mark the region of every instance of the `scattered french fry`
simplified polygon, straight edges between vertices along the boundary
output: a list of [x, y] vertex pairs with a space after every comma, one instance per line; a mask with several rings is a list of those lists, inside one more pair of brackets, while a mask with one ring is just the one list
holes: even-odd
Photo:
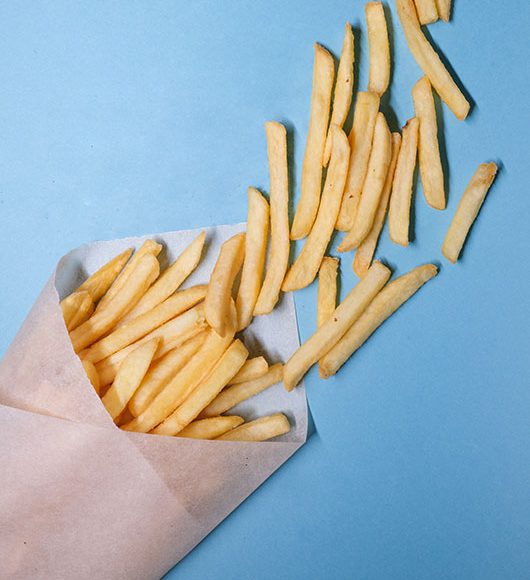
[[458, 259], [464, 244], [466, 238], [472, 225], [477, 216], [482, 204], [495, 177], [498, 169], [496, 163], [482, 163], [477, 169], [462, 196], [442, 246], [442, 253], [450, 262], [455, 263]]
[[242, 425], [228, 432], [221, 436], [217, 437], [217, 440], [230, 441], [245, 441], [254, 442], [265, 441], [290, 432], [290, 425], [286, 416], [280, 412], [276, 414], [260, 418]]
[[376, 93], [380, 96], [387, 90], [390, 79], [390, 50], [387, 26], [383, 6], [381, 2], [378, 1], [374, 2], [368, 2], [365, 6], [365, 14], [367, 26], [369, 49], [369, 75], [368, 90]]
[[435, 0], [414, 0], [416, 10], [420, 24], [425, 25], [430, 24], [438, 20], [438, 12]]
[[89, 361], [81, 360], [82, 364], [86, 373], [87, 377], [98, 395], [100, 394], [100, 383], [99, 376], [96, 370], [94, 365]]
[[441, 19], [446, 22], [449, 22], [451, 14], [451, 0], [436, 0], [437, 10]]
[[66, 327], [68, 331], [72, 331], [89, 318], [92, 314], [94, 310], [94, 304], [91, 295], [88, 291], [75, 291], [64, 299], [60, 303]]
[[230, 381], [229, 385], [233, 385], [251, 380], [256, 379], [266, 374], [269, 369], [269, 365], [263, 356], [252, 358], [247, 360], [241, 369]]
[[241, 417], [237, 416], [223, 416], [221, 417], [214, 417], [206, 419], [198, 420], [193, 421], [176, 435], [177, 437], [212, 440], [226, 433], [242, 424], [245, 420]]
[[319, 270], [318, 279], [317, 308], [317, 328], [320, 328], [325, 322], [331, 318], [337, 306], [337, 273], [339, 262], [338, 258], [324, 256]]

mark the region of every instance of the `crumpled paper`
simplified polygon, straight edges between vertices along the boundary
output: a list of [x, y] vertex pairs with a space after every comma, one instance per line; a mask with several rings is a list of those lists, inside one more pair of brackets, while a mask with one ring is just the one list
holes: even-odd
[[[147, 237], [165, 243], [165, 260], [172, 261], [202, 230], [189, 230], [159, 235], [88, 244], [65, 255], [40, 295], [0, 365], [0, 574], [2, 578], [65, 579], [158, 579], [179, 561], [305, 442], [307, 430], [307, 405], [303, 386], [288, 394], [280, 383], [233, 410], [248, 420], [274, 412], [284, 412], [292, 424], [291, 432], [270, 442], [257, 443], [197, 440], [124, 432], [115, 426], [86, 377], [81, 364], [72, 349], [58, 301], [77, 287], [85, 278], [113, 256], [129, 247], [139, 247]], [[286, 294], [271, 315], [256, 318], [242, 336], [253, 357], [263, 353], [271, 364], [287, 360], [299, 345], [293, 297]], [[245, 224], [207, 228], [206, 252], [200, 265], [183, 286], [207, 282], [222, 242], [245, 228]]]

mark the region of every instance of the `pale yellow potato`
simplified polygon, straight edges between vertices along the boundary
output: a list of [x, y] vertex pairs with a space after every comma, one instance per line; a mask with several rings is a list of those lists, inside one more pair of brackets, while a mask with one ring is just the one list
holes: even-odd
[[100, 394], [100, 383], [99, 376], [92, 362], [81, 360], [82, 364], [86, 373], [87, 377], [98, 395]]
[[316, 217], [320, 202], [322, 179], [322, 171], [325, 146], [330, 114], [330, 109], [334, 75], [334, 63], [332, 55], [320, 45], [315, 44], [315, 53], [310, 118], [304, 158], [302, 167], [301, 188], [301, 195], [294, 218], [291, 230], [291, 239], [295, 240], [305, 238], [310, 232]]
[[267, 373], [259, 378], [231, 386], [225, 389], [216, 396], [201, 412], [200, 418], [205, 418], [214, 417], [223, 413], [231, 409], [240, 403], [256, 395], [275, 384], [281, 382], [283, 374], [283, 365], [279, 363], [270, 367]]
[[[349, 113], [353, 95], [354, 77], [354, 36], [350, 23], [345, 24], [345, 34], [335, 84], [331, 116], [330, 127], [336, 125], [342, 128], [346, 120]], [[332, 142], [329, 128], [328, 131], [325, 147], [323, 166], [327, 167], [331, 156]]]
[[241, 369], [231, 380], [229, 384], [232, 385], [258, 378], [266, 374], [269, 369], [269, 365], [263, 356], [252, 358], [247, 360]]
[[356, 213], [353, 227], [338, 247], [339, 252], [349, 251], [359, 246], [369, 233], [372, 228], [384, 187], [392, 154], [392, 137], [383, 113], [378, 113], [374, 133], [372, 148], [369, 160], [367, 172]]
[[356, 251], [353, 263], [353, 269], [356, 275], [361, 279], [366, 274], [371, 264], [378, 241], [386, 216], [392, 185], [394, 173], [401, 144], [401, 135], [398, 131], [392, 134], [392, 155], [383, 190], [372, 228], [367, 236], [360, 245]]
[[201, 439], [212, 440], [222, 435], [244, 423], [244, 418], [237, 416], [224, 416], [220, 417], [214, 417], [200, 420], [196, 420], [192, 422], [179, 432], [176, 436], [186, 438]]
[[216, 438], [216, 440], [229, 441], [241, 441], [254, 442], [265, 441], [284, 434], [290, 432], [290, 425], [286, 416], [282, 413], [278, 413], [273, 415], [262, 417], [253, 421], [244, 424]]
[[436, 0], [437, 10], [439, 14], [440, 18], [446, 22], [449, 22], [451, 13], [451, 0]]
[[70, 336], [74, 350], [78, 353], [96, 341], [102, 336], [111, 330], [119, 319], [138, 302], [159, 274], [159, 262], [152, 254], [147, 254], [141, 259], [136, 268], [130, 275], [128, 282], [116, 296], [108, 303], [107, 307], [97, 312], [85, 322], [71, 332]]
[[359, 92], [357, 97], [352, 128], [349, 135], [350, 149], [350, 158], [347, 179], [340, 211], [335, 228], [342, 231], [350, 231], [353, 225], [358, 204], [366, 174], [368, 165], [376, 119], [379, 108], [380, 99], [376, 93], [364, 92]]
[[320, 265], [330, 241], [340, 208], [348, 167], [350, 150], [347, 136], [342, 129], [334, 125], [332, 129], [332, 153], [321, 202], [317, 217], [310, 234], [302, 250], [289, 270], [281, 287], [284, 292], [297, 290], [305, 287], [312, 283], [318, 272]]
[[420, 24], [425, 25], [430, 24], [438, 20], [438, 12], [436, 2], [435, 0], [414, 0], [415, 5], [418, 18]]
[[498, 169], [496, 163], [482, 163], [477, 169], [462, 196], [442, 246], [442, 253], [451, 263], [456, 263], [463, 247], [466, 238], [473, 223], [476, 218], [491, 185], [496, 175]]
[[140, 384], [146, 373], [150, 365], [159, 342], [158, 338], [154, 338], [137, 348], [129, 354], [123, 362], [112, 385], [103, 397], [102, 402], [113, 419], [114, 420], [123, 412], [132, 396]]
[[365, 6], [365, 14], [367, 26], [369, 50], [369, 75], [368, 90], [376, 93], [380, 96], [387, 90], [390, 78], [390, 50], [387, 26], [383, 6], [381, 2], [378, 1], [374, 2], [368, 2]]
[[245, 233], [239, 233], [229, 239], [222, 244], [217, 261], [211, 274], [204, 304], [204, 310], [207, 322], [219, 335], [223, 336], [230, 321], [230, 307], [234, 282], [242, 266], [245, 255]]
[[444, 177], [439, 148], [438, 137], [438, 131], [435, 105], [430, 80], [424, 75], [414, 86], [412, 90], [412, 96], [414, 104], [415, 115], [419, 122], [418, 153], [419, 167], [425, 199], [431, 207], [441, 210], [445, 209], [446, 204], [444, 188]]
[[76, 291], [71, 294], [61, 301], [60, 305], [67, 330], [71, 331], [84, 322], [91, 316], [94, 310], [94, 304], [91, 295], [88, 291]]
[[397, 10], [410, 51], [423, 72], [427, 75], [432, 85], [441, 98], [453, 112], [458, 119], [462, 120], [466, 118], [470, 108], [470, 104], [453, 79], [436, 52], [424, 35], [417, 17], [415, 8], [412, 0], [396, 0]]
[[265, 276], [254, 311], [254, 315], [262, 315], [270, 313], [278, 301], [283, 280], [288, 266], [290, 246], [289, 235], [288, 202], [288, 170], [286, 130], [284, 126], [276, 122], [267, 122], [265, 126], [266, 130], [270, 179], [270, 224], [271, 238], [270, 253]]
[[379, 262], [375, 262], [371, 267], [365, 277], [352, 289], [344, 300], [335, 310], [331, 318], [326, 322], [304, 343], [299, 347], [284, 366], [284, 384], [287, 391], [293, 390], [308, 370], [334, 346], [358, 318], [381, 289], [390, 277], [390, 270]]
[[331, 318], [337, 306], [337, 272], [339, 263], [339, 259], [333, 257], [325, 256], [322, 261], [319, 271], [318, 278], [317, 305], [317, 328], [321, 327], [325, 322]]
[[248, 190], [248, 210], [247, 227], [245, 241], [245, 254], [236, 304], [238, 315], [238, 330], [244, 329], [251, 323], [255, 307], [261, 288], [266, 257], [270, 214], [269, 209], [269, 204], [260, 192], [251, 186]]
[[417, 155], [418, 135], [419, 121], [414, 117], [407, 122], [402, 131], [402, 142], [395, 170], [389, 207], [389, 236], [394, 243], [404, 246], [409, 245], [410, 215], [412, 196], [413, 179]]
[[358, 348], [368, 339], [371, 334], [425, 283], [437, 274], [436, 266], [429, 264], [416, 268], [385, 286], [377, 295], [358, 319], [329, 352], [321, 359], [322, 377], [326, 378], [336, 373], [339, 369]]
[[192, 392], [177, 409], [158, 426], [152, 432], [161, 435], [176, 435], [196, 418], [204, 408], [210, 404], [242, 366], [249, 354], [243, 343], [239, 340], [235, 340], [225, 352], [209, 374]]

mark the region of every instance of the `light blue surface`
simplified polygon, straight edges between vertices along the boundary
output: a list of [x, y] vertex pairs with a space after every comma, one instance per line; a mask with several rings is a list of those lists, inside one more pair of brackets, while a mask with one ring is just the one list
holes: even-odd
[[[386, 231], [378, 252], [400, 273], [431, 259], [442, 264], [441, 273], [384, 325], [335, 378], [323, 383], [312, 370], [306, 383], [316, 431], [305, 447], [197, 547], [167, 578], [176, 579], [479, 579], [530, 578], [530, 421], [528, 223], [530, 208], [528, 185], [530, 9], [524, 1], [456, 1], [453, 22], [429, 28], [477, 104], [469, 120], [462, 124], [444, 107], [443, 118], [450, 171], [448, 211], [441, 213], [426, 207], [420, 190], [416, 196], [415, 243], [406, 250], [389, 243]], [[13, 2], [0, 5], [0, 208], [2, 333], [0, 351], [4, 352], [60, 256], [85, 241], [245, 220], [247, 185], [269, 187], [263, 122], [268, 119], [284, 120], [293, 126], [297, 185], [308, 119], [313, 43], [316, 39], [339, 54], [345, 20], [361, 26], [359, 87], [366, 88], [367, 58], [363, 3], [340, 0], [175, 1]], [[462, 261], [453, 267], [441, 258], [439, 247], [464, 187], [479, 162], [499, 159], [505, 164], [474, 227]], [[419, 75], [392, 10], [395, 61], [390, 102], [400, 124], [413, 114], [409, 90]], [[297, 294], [301, 338], [306, 339], [314, 329], [316, 285]], [[341, 269], [343, 294], [354, 284], [350, 256], [344, 257]]]

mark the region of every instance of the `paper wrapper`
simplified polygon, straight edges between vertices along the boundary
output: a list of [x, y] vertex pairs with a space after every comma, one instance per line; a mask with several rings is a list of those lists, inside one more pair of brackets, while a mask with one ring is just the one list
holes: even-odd
[[[248, 420], [274, 412], [285, 412], [292, 425], [290, 433], [270, 442], [251, 443], [195, 440], [120, 431], [113, 423], [85, 375], [81, 364], [72, 349], [58, 302], [110, 258], [129, 247], [139, 247], [145, 238], [131, 238], [87, 245], [73, 251], [61, 259], [55, 273], [45, 287], [0, 365], [0, 558], [1, 578], [68, 579], [158, 579], [212, 530], [306, 441], [307, 411], [304, 386], [288, 394], [280, 383], [234, 409]], [[265, 354], [270, 364], [286, 360], [299, 345], [293, 297], [287, 294], [271, 315], [257, 318], [243, 336], [252, 356]], [[208, 228], [204, 261], [183, 286], [207, 282], [222, 241], [245, 228], [245, 224]], [[170, 262], [196, 237], [200, 229], [148, 236], [166, 244], [165, 256]]]

